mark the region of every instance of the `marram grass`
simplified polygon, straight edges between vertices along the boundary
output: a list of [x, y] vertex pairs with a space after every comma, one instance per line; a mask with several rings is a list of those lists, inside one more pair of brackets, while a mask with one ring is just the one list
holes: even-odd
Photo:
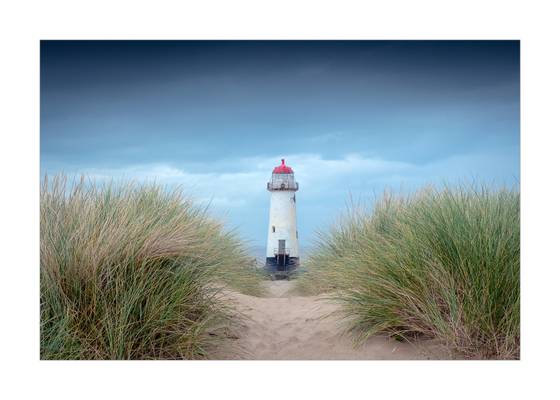
[[234, 315], [222, 296], [224, 284], [248, 294], [260, 294], [259, 275], [249, 267], [250, 259], [245, 253], [243, 243], [183, 196], [180, 190], [169, 191], [157, 185], [123, 184], [98, 185], [83, 180], [69, 185], [64, 175], [42, 181], [40, 208], [41, 359], [189, 359], [206, 358], [232, 324]]
[[387, 193], [374, 207], [373, 211], [353, 209], [331, 230], [321, 234], [317, 245], [307, 264], [308, 270], [298, 281], [299, 289], [311, 293], [327, 292], [343, 304], [343, 316], [350, 321], [351, 329], [362, 341], [375, 334], [388, 334], [399, 338], [418, 337], [435, 338], [446, 344], [459, 357], [490, 359], [519, 359], [520, 325], [520, 200], [518, 189], [491, 190], [484, 187], [447, 187], [440, 190], [427, 188], [409, 196], [395, 196]]

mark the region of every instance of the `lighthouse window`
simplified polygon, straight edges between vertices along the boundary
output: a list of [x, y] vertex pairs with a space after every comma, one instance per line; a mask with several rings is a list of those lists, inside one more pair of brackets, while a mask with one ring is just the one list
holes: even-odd
[[298, 238], [298, 231], [296, 229], [296, 238]]
[[272, 226], [272, 231], [274, 234], [275, 230], [275, 226]]

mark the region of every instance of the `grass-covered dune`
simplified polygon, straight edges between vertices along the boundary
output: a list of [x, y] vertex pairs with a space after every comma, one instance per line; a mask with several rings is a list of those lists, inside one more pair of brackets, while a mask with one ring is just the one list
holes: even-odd
[[168, 190], [157, 185], [123, 184], [96, 184], [83, 180], [69, 184], [63, 175], [42, 181], [40, 206], [41, 359], [188, 359], [205, 358], [223, 336], [234, 318], [233, 312], [222, 298], [223, 283], [244, 293], [259, 294], [259, 276], [250, 266], [250, 259], [245, 252], [243, 243], [183, 196], [180, 190]]
[[326, 293], [342, 303], [344, 316], [360, 340], [375, 334], [389, 334], [399, 338], [422, 337], [439, 339], [460, 357], [514, 359], [519, 358], [520, 324], [520, 200], [518, 189], [491, 190], [487, 188], [448, 187], [440, 190], [427, 188], [408, 196], [386, 195], [375, 204], [372, 210], [352, 209], [331, 230], [320, 235], [316, 248], [307, 263], [307, 271], [298, 279], [299, 290], [311, 293]]

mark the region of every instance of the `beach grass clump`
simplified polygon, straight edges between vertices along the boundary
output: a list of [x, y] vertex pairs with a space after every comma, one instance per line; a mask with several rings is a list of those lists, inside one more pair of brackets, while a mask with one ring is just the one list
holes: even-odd
[[206, 358], [228, 331], [235, 315], [222, 296], [225, 285], [245, 293], [258, 295], [260, 291], [260, 276], [249, 268], [250, 260], [241, 241], [184, 196], [180, 189], [170, 190], [155, 184], [96, 184], [85, 179], [69, 184], [63, 175], [42, 181], [40, 205], [40, 245], [41, 359], [193, 359]]
[[361, 341], [375, 334], [387, 334], [401, 339], [416, 337], [435, 338], [448, 346], [459, 357], [487, 359], [519, 359], [520, 325], [520, 199], [518, 189], [491, 190], [485, 187], [463, 187], [427, 188], [408, 196], [397, 196], [387, 193], [374, 206], [373, 210], [353, 209], [334, 227], [320, 235], [315, 251], [308, 260], [308, 272], [298, 280], [299, 290], [310, 293], [327, 292], [343, 305], [343, 315], [350, 323], [350, 328]]

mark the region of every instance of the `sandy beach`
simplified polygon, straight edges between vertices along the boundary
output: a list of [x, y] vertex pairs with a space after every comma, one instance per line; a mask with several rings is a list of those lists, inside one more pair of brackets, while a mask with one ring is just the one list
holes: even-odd
[[237, 358], [259, 360], [374, 360], [397, 359], [405, 360], [420, 359], [438, 359], [447, 358], [439, 346], [429, 341], [424, 341], [413, 344], [380, 336], [370, 338], [363, 346], [355, 347], [350, 336], [344, 334], [344, 326], [331, 314], [337, 310], [339, 306], [317, 296], [302, 297], [292, 294], [294, 281], [266, 281], [265, 285], [268, 293], [267, 297], [254, 297], [232, 292], [228, 294], [232, 303], [245, 317], [235, 336], [229, 344], [241, 351], [234, 355], [224, 356], [225, 350], [219, 358]]

